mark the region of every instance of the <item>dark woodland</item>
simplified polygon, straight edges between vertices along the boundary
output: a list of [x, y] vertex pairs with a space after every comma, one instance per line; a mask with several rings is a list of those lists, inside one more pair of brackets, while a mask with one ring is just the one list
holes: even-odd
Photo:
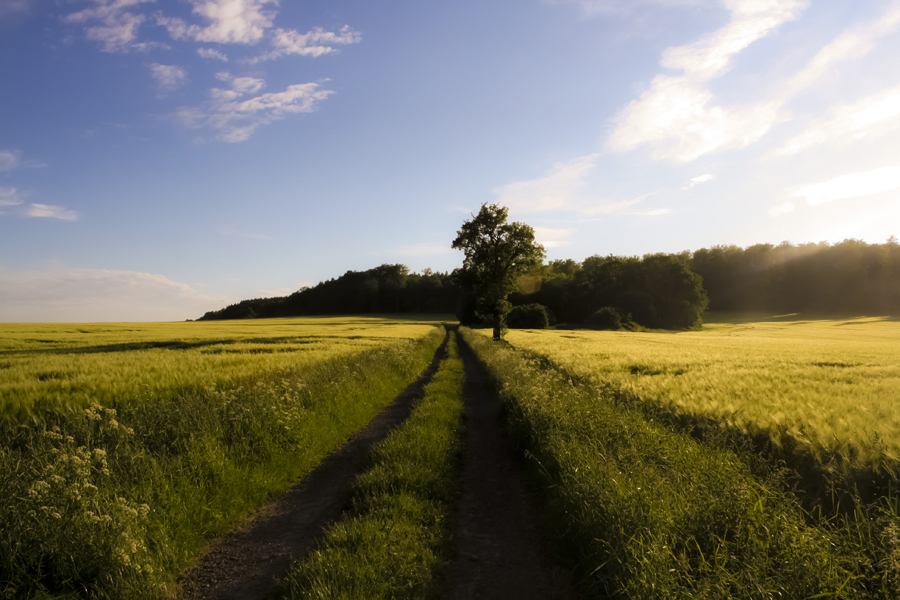
[[[520, 279], [519, 290], [508, 297], [513, 307], [537, 304], [547, 308], [548, 323], [576, 325], [606, 322], [613, 312], [625, 323], [635, 323], [648, 328], [683, 329], [699, 326], [704, 311], [833, 312], [868, 314], [896, 314], [900, 309], [900, 245], [894, 237], [879, 245], [851, 239], [835, 244], [822, 243], [739, 246], [719, 246], [674, 254], [653, 254], [640, 257], [592, 256], [579, 263], [570, 259], [550, 261]], [[255, 318], [339, 314], [414, 313], [455, 313], [464, 324], [476, 324], [475, 299], [467, 298], [456, 284], [454, 274], [434, 272], [411, 273], [405, 265], [395, 263], [360, 272], [354, 271], [283, 297], [247, 300], [204, 315], [200, 320]], [[510, 314], [510, 324], [543, 322], [531, 308], [526, 320]]]

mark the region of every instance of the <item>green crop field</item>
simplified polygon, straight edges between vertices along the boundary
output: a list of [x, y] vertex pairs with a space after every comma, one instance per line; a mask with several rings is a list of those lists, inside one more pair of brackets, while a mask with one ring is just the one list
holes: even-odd
[[515, 347], [545, 357], [570, 374], [629, 398], [657, 405], [675, 413], [708, 417], [754, 435], [763, 433], [779, 444], [787, 438], [818, 459], [836, 459], [844, 470], [866, 464], [888, 470], [896, 478], [900, 473], [900, 321], [891, 318], [805, 319], [789, 316], [764, 319], [731, 319], [725, 314], [708, 322], [701, 331], [669, 332], [544, 331], [510, 330], [507, 340]]
[[438, 322], [430, 316], [424, 319], [383, 319], [371, 317], [317, 317], [212, 322], [71, 324], [0, 324], [0, 415], [20, 418], [50, 408], [79, 408], [94, 402], [110, 407], [172, 393], [225, 384], [262, 373], [299, 368], [309, 364], [421, 337]]
[[210, 537], [222, 532], [310, 470], [375, 415], [426, 368], [446, 333], [435, 318], [301, 318], [205, 323], [66, 325], [0, 324], [0, 498], [0, 598], [158, 598], [173, 594], [175, 582]]

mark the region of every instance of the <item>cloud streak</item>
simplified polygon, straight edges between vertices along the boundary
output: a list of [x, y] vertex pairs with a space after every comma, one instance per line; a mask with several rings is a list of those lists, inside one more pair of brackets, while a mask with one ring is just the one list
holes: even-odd
[[852, 104], [835, 106], [829, 109], [825, 117], [810, 124], [804, 132], [789, 139], [770, 154], [775, 157], [791, 156], [816, 145], [844, 145], [849, 142], [879, 137], [900, 128], [900, 85], [863, 98]]
[[507, 206], [512, 210], [524, 212], [540, 212], [552, 210], [569, 209], [576, 207], [583, 199], [584, 192], [588, 184], [588, 179], [601, 155], [596, 153], [575, 158], [569, 161], [556, 163], [549, 175], [539, 179], [508, 184], [494, 189], [498, 202]]
[[68, 221], [77, 221], [79, 218], [78, 212], [72, 210], [68, 210], [63, 207], [59, 206], [31, 203], [24, 216], [35, 218], [50, 218]]
[[800, 198], [805, 198], [808, 204], [815, 206], [827, 202], [873, 195], [900, 189], [900, 166], [891, 166], [871, 171], [849, 174], [815, 184], [800, 187], [793, 190], [791, 195]]
[[181, 107], [170, 116], [172, 120], [184, 127], [195, 130], [208, 129], [214, 130], [219, 141], [231, 143], [246, 141], [261, 126], [283, 119], [291, 114], [313, 112], [319, 103], [335, 92], [322, 89], [318, 83], [294, 84], [281, 92], [265, 93], [256, 96], [246, 97], [259, 91], [265, 86], [264, 80], [250, 77], [233, 77], [226, 72], [218, 75], [219, 79], [230, 83], [230, 89], [212, 88], [209, 103], [202, 107]]
[[361, 39], [361, 34], [353, 30], [346, 24], [338, 33], [330, 32], [318, 27], [302, 35], [294, 30], [275, 29], [272, 39], [273, 50], [248, 62], [252, 63], [269, 60], [289, 55], [311, 56], [316, 57], [336, 52], [335, 45], [343, 45], [359, 43]]
[[730, 70], [733, 57], [754, 42], [767, 36], [785, 22], [795, 19], [808, 4], [806, 0], [759, 0], [752, 2], [729, 0], [726, 4], [733, 14], [729, 24], [691, 44], [667, 49], [663, 54], [661, 66], [684, 71], [682, 76], [656, 75], [649, 88], [622, 110], [616, 118], [616, 127], [606, 144], [614, 152], [630, 151], [646, 145], [651, 147], [654, 159], [689, 162], [707, 153], [745, 147], [760, 139], [775, 124], [785, 119], [780, 113], [781, 101], [771, 101], [748, 105], [726, 106], [716, 105], [714, 96], [704, 85], [707, 80], [719, 77]]
[[130, 271], [64, 268], [55, 270], [14, 272], [0, 271], [0, 321], [77, 322], [178, 320], [198, 317], [207, 311], [233, 303], [236, 299], [226, 296], [204, 294], [185, 284], [173, 281], [162, 275]]

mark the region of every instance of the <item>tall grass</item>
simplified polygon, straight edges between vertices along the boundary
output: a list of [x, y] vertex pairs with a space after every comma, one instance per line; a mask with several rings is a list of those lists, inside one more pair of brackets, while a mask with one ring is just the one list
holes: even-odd
[[600, 387], [574, 384], [569, 377], [507, 346], [493, 343], [485, 336], [463, 328], [463, 337], [474, 349], [507, 408], [509, 424], [543, 482], [547, 503], [556, 525], [557, 545], [575, 571], [581, 589], [590, 597], [637, 598], [897, 598], [900, 591], [900, 542], [896, 514], [864, 515], [854, 522], [857, 532], [812, 522], [775, 474], [760, 479], [733, 451], [701, 444], [683, 432], [672, 431], [632, 407], [619, 405]]
[[856, 318], [839, 320], [722, 322], [705, 326], [703, 332], [639, 333], [574, 331], [509, 332], [508, 340], [514, 347], [540, 355], [581, 381], [605, 388], [622, 402], [631, 402], [670, 416], [687, 427], [729, 430], [755, 442], [758, 448], [793, 465], [804, 478], [803, 485], [812, 496], [830, 495], [832, 486], [851, 491], [856, 487], [863, 496], [875, 499], [900, 479], [900, 365], [900, 323], [884, 318]]
[[294, 567], [283, 583], [283, 598], [356, 599], [417, 599], [438, 597], [441, 589], [441, 569], [446, 559], [452, 503], [458, 485], [462, 398], [463, 368], [458, 356], [454, 334], [450, 333], [447, 356], [434, 379], [426, 388], [425, 395], [406, 422], [375, 448], [368, 469], [355, 480], [352, 495], [352, 506], [345, 518], [329, 528], [317, 550]]
[[185, 390], [170, 396], [149, 389], [144, 396], [114, 409], [95, 404], [68, 414], [50, 413], [37, 424], [2, 427], [0, 433], [0, 553], [0, 599], [78, 597], [120, 599], [157, 598], [173, 589], [174, 582], [207, 540], [245, 516], [272, 493], [282, 489], [315, 466], [330, 451], [371, 418], [425, 368], [443, 337], [443, 329], [433, 327], [416, 341], [399, 339], [358, 353], [300, 364], [296, 369], [247, 376], [232, 384]]

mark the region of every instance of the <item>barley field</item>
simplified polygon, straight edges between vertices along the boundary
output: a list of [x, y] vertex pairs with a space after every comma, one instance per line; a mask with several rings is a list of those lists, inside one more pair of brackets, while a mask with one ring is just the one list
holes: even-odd
[[676, 413], [709, 417], [753, 435], [764, 433], [778, 445], [788, 437], [819, 459], [826, 454], [844, 457], [844, 467], [865, 463], [889, 470], [896, 478], [900, 451], [900, 320], [885, 317], [803, 319], [793, 315], [752, 319], [715, 315], [700, 331], [670, 332], [547, 331], [511, 330], [507, 339], [513, 347], [545, 357], [571, 375], [615, 391], [618, 395], [657, 405]]
[[109, 407], [171, 393], [221, 385], [261, 373], [282, 371], [422, 337], [439, 322], [429, 318], [389, 319], [373, 317], [318, 317], [257, 320], [168, 323], [41, 324], [17, 323], [0, 324], [0, 416], [7, 418], [38, 417], [43, 410], [58, 408], [80, 408], [96, 403]]

